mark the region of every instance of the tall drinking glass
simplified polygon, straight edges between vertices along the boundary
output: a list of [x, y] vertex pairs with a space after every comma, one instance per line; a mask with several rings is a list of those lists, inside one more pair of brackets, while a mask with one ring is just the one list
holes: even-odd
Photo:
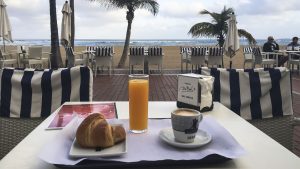
[[129, 127], [131, 132], [136, 133], [142, 133], [147, 131], [148, 125], [148, 107], [149, 87], [149, 75], [129, 75], [129, 82], [128, 86], [129, 90]]

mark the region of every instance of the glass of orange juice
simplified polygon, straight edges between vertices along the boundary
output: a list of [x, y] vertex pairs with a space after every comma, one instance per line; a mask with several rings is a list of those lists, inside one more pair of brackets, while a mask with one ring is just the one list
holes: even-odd
[[143, 133], [147, 131], [148, 125], [148, 107], [149, 87], [149, 75], [137, 74], [135, 75], [129, 75], [129, 82], [128, 86], [129, 90], [129, 128], [131, 132], [136, 133]]

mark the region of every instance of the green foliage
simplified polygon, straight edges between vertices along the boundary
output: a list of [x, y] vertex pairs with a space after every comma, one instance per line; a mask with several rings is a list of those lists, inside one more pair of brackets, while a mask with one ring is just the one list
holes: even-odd
[[159, 4], [154, 0], [87, 0], [90, 1], [95, 1], [99, 2], [99, 4], [109, 9], [126, 9], [135, 11], [137, 9], [145, 9], [152, 13], [154, 15], [156, 15], [158, 12], [159, 8]]
[[[222, 13], [210, 12], [206, 10], [203, 10], [198, 13], [201, 15], [208, 15], [212, 17], [212, 19], [211, 23], [207, 22], [204, 22], [198, 23], [191, 27], [188, 33], [192, 35], [192, 37], [216, 37], [218, 40], [218, 44], [219, 46], [223, 46], [224, 42], [228, 29], [228, 25], [226, 21], [230, 18], [230, 14], [231, 14], [235, 11], [231, 8], [228, 8], [228, 10], [225, 6], [221, 12]], [[244, 37], [248, 40], [249, 44], [256, 44], [256, 41], [250, 33], [243, 29], [239, 29], [238, 32], [239, 32], [239, 36]]]

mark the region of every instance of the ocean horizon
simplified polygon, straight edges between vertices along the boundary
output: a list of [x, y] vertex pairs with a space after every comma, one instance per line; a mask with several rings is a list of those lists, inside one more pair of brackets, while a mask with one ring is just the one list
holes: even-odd
[[[132, 39], [130, 43], [130, 45], [135, 46], [201, 46], [212, 46], [217, 45], [217, 40], [215, 39]], [[123, 39], [75, 39], [75, 46], [123, 46], [125, 40]], [[48, 39], [15, 39], [13, 43], [5, 43], [8, 45], [26, 45], [24, 46], [31, 45], [37, 45], [50, 46], [52, 40]], [[286, 45], [291, 42], [291, 40], [287, 38], [283, 38], [285, 39], [277, 39], [276, 42], [280, 45]], [[266, 41], [265, 39], [257, 39], [257, 45], [263, 45]], [[243, 45], [248, 45], [248, 41], [245, 39], [240, 39], [240, 44]]]

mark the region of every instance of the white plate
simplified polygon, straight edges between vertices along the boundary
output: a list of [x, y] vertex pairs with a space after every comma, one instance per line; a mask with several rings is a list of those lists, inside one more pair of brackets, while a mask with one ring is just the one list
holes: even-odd
[[83, 157], [105, 157], [120, 156], [126, 153], [127, 153], [126, 138], [125, 141], [119, 143], [111, 147], [106, 148], [99, 150], [95, 148], [84, 148], [79, 145], [76, 140], [76, 137], [73, 142], [69, 153], [70, 157], [78, 158]]
[[208, 133], [202, 130], [198, 129], [198, 131], [196, 137], [195, 136], [194, 142], [190, 143], [183, 143], [175, 141], [175, 139], [172, 128], [165, 128], [167, 129], [162, 129], [159, 134], [159, 136], [162, 140], [171, 145], [176, 147], [183, 148], [195, 148], [203, 146], [207, 144], [212, 140], [212, 136]]

